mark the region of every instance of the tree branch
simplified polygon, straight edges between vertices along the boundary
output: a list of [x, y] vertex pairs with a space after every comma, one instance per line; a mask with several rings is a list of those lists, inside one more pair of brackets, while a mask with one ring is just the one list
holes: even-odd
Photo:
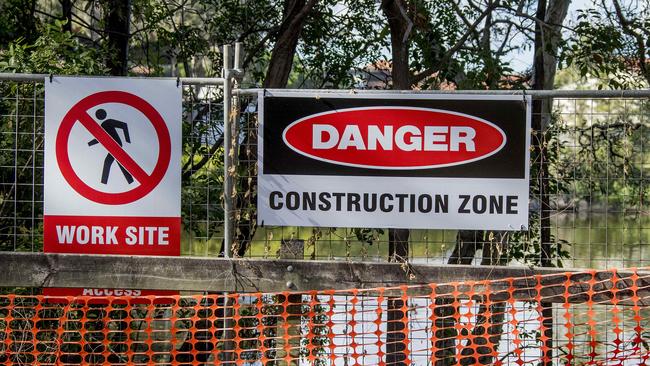
[[186, 181], [198, 170], [202, 168], [223, 144], [223, 136], [222, 134], [216, 142], [212, 145], [208, 153], [204, 154], [198, 162], [194, 163], [193, 159], [191, 158], [184, 164], [183, 168], [182, 177], [182, 181]]
[[[293, 58], [295, 54], [297, 44], [306, 18], [316, 4], [317, 0], [310, 0], [306, 3], [298, 0], [285, 0], [292, 2], [289, 4], [285, 3], [283, 19], [279, 28], [279, 35], [271, 54], [271, 57], [264, 82], [264, 87], [271, 88], [281, 88], [286, 87], [293, 63]], [[296, 11], [297, 6], [301, 8]]]
[[277, 29], [275, 30], [269, 31], [252, 49], [248, 50], [247, 55], [242, 64], [242, 69], [246, 69], [249, 64], [257, 54], [257, 50], [262, 48], [266, 42], [267, 42]]
[[415, 75], [411, 79], [411, 85], [416, 84], [420, 82], [446, 66], [457, 51], [462, 48], [469, 37], [476, 29], [486, 16], [499, 6], [499, 0], [489, 5], [471, 25], [465, 33], [443, 56], [440, 61], [438, 67], [431, 67]]
[[511, 23], [507, 25], [507, 30], [503, 41], [496, 51], [496, 54], [500, 56], [505, 54], [504, 52], [505, 46], [509, 43], [510, 39], [510, 35], [513, 25], [512, 23]]
[[[472, 24], [467, 18], [459, 6], [455, 1], [450, 1], [457, 15], [468, 28], [468, 29], [472, 29]], [[474, 38], [477, 43], [480, 43], [480, 41], [478, 33], [475, 28], [474, 30], [473, 28], [472, 34]]]
[[552, 22], [548, 22], [540, 19], [536, 17], [525, 13], [519, 10], [520, 9], [514, 10], [509, 7], [503, 6], [499, 6], [500, 9], [512, 12], [515, 15], [532, 21], [539, 24], [545, 28], [553, 27], [557, 27], [571, 31], [575, 31], [575, 28], [570, 27], [566, 25]]
[[636, 33], [630, 26], [632, 24], [624, 15], [620, 4], [618, 0], [612, 0], [617, 18], [623, 29], [623, 32], [634, 38], [636, 42], [638, 49], [637, 55], [639, 58], [639, 66], [641, 70], [642, 74], [648, 83], [650, 83], [650, 74], [647, 67], [645, 54], [646, 52], [645, 45], [645, 41], [641, 35]]

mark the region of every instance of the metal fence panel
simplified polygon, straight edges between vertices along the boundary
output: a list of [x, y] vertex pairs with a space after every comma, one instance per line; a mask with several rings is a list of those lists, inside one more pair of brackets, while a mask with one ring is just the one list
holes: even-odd
[[[411, 230], [409, 261], [413, 263], [428, 263], [437, 264], [467, 262], [479, 265], [487, 254], [485, 247], [504, 251], [504, 264], [540, 265], [541, 228], [550, 231], [550, 245], [553, 264], [573, 268], [602, 268], [640, 266], [649, 263], [650, 219], [648, 188], [650, 160], [647, 143], [650, 136], [649, 101], [650, 91], [617, 91], [619, 95], [639, 95], [632, 97], [613, 97], [613, 91], [559, 91], [533, 95], [537, 99], [555, 96], [552, 112], [532, 116], [548, 120], [549, 124], [542, 135], [533, 131], [533, 141], [544, 146], [544, 156], [531, 156], [531, 221], [528, 231], [519, 233], [485, 232], [462, 233], [475, 247], [464, 251], [468, 258], [454, 258], [458, 237], [457, 230]], [[240, 236], [235, 245], [244, 245], [246, 250], [240, 254], [248, 257], [275, 258], [286, 256], [286, 248], [296, 247], [302, 259], [386, 261], [388, 257], [388, 230], [380, 228], [360, 228], [252, 227], [255, 202], [254, 188], [244, 183], [256, 180], [255, 151], [256, 123], [255, 94], [242, 92], [240, 98], [243, 105], [239, 119], [241, 146], [237, 181], [245, 184], [238, 188], [246, 201], [236, 214], [237, 232]], [[542, 198], [539, 187], [543, 185], [546, 189]], [[551, 207], [541, 207], [546, 199]], [[252, 237], [250, 245], [246, 245], [247, 236]]]
[[[650, 159], [646, 146], [650, 131], [648, 95], [639, 92], [557, 91], [545, 92], [544, 96], [555, 96], [553, 114], [541, 116], [552, 121], [545, 134], [533, 138], [545, 143], [546, 153], [542, 158], [533, 156], [531, 163], [531, 223], [529, 231], [520, 233], [474, 232], [470, 241], [474, 247], [465, 252], [468, 262], [480, 264], [489, 249], [503, 251], [506, 262], [535, 265], [540, 263], [540, 224], [547, 221], [551, 235], [553, 255], [561, 257], [563, 266], [597, 268], [644, 265], [650, 263], [650, 223], [648, 187]], [[233, 179], [234, 253], [245, 257], [385, 261], [388, 257], [388, 231], [381, 228], [256, 227], [255, 206], [257, 101], [255, 93], [239, 92], [233, 99], [232, 120], [235, 126], [232, 175]], [[19, 80], [0, 80], [0, 134], [0, 251], [42, 251], [43, 82]], [[222, 250], [224, 221], [223, 200], [223, 89], [219, 86], [223, 80], [185, 79], [183, 106], [182, 255], [203, 256], [219, 256]], [[458, 233], [452, 230], [411, 230], [409, 261], [417, 263], [445, 263], [459, 259], [454, 253]], [[543, 210], [538, 188], [542, 181], [548, 187], [549, 210]], [[539, 169], [541, 162], [547, 165], [547, 172]]]
[[[0, 251], [24, 251], [37, 252], [42, 250], [43, 176], [43, 150], [44, 98], [42, 81], [5, 81], [0, 81], [0, 117], [2, 121], [0, 127], [1, 138], [0, 145]], [[223, 162], [223, 90], [219, 85], [221, 79], [213, 79], [210, 85], [206, 79], [186, 80], [193, 84], [183, 85], [183, 122], [182, 200], [183, 234], [182, 254], [204, 256], [217, 254], [223, 238], [223, 210], [222, 206]]]
[[[89, 320], [90, 305], [80, 310], [67, 306], [75, 315], [65, 315], [55, 306], [44, 308], [40, 298], [3, 297], [0, 304], [0, 361], [10, 353], [23, 355], [25, 363], [44, 354], [42, 362], [54, 362], [50, 356], [57, 345], [34, 337], [49, 330], [44, 322], [35, 328], [29, 321], [40, 320], [52, 325], [79, 326], [78, 315], [103, 330], [64, 328], [66, 337], [88, 336], [80, 353], [90, 362], [133, 360], [137, 362], [170, 361], [172, 356], [181, 362], [207, 357], [207, 362], [218, 360], [230, 346], [240, 363], [254, 360], [286, 362], [302, 356], [322, 364], [375, 363], [393, 357], [406, 357], [418, 365], [453, 354], [463, 356], [466, 348], [479, 349], [472, 339], [482, 339], [479, 318], [489, 313], [483, 306], [491, 301], [500, 304], [491, 314], [501, 314], [498, 348], [488, 350], [503, 363], [535, 364], [544, 361], [544, 351], [552, 349], [555, 361], [599, 362], [648, 359], [641, 327], [647, 304], [645, 274], [637, 275], [612, 297], [609, 291], [619, 279], [614, 272], [587, 272], [578, 282], [554, 275], [571, 286], [550, 285], [538, 276], [523, 279], [534, 297], [523, 300], [514, 296], [491, 299], [494, 292], [476, 283], [454, 283], [434, 293], [431, 286], [418, 286], [430, 291], [423, 296], [409, 293], [416, 287], [395, 289], [398, 295], [363, 290], [348, 292], [323, 291], [310, 294], [232, 294], [231, 318], [221, 302], [221, 313], [217, 314], [219, 295], [177, 299], [171, 310], [153, 303], [125, 312], [123, 304], [110, 303], [110, 314], [99, 308], [103, 321]], [[487, 263], [496, 254], [504, 263], [540, 265], [543, 245], [551, 249], [555, 265], [596, 268], [642, 266], [650, 263], [650, 199], [648, 192], [650, 157], [646, 147], [650, 131], [650, 91], [550, 91], [536, 94], [537, 98], [554, 96], [553, 113], [533, 116], [550, 121], [544, 133], [534, 132], [533, 140], [542, 143], [544, 154], [531, 154], [531, 223], [527, 232], [458, 232], [451, 230], [411, 230], [409, 261], [413, 263]], [[233, 254], [251, 258], [273, 258], [384, 261], [388, 259], [388, 231], [380, 228], [337, 228], [257, 227], [255, 220], [256, 184], [257, 95], [241, 92], [232, 99], [232, 109], [224, 113], [222, 79], [187, 80], [183, 87], [182, 255], [210, 257], [221, 255], [224, 236], [224, 170], [229, 171], [233, 180]], [[0, 251], [42, 252], [43, 170], [43, 81], [34, 76], [0, 78]], [[229, 116], [233, 123], [232, 168], [224, 169], [224, 118]], [[71, 363], [80, 363], [77, 341], [66, 338], [63, 345]], [[132, 349], [124, 350], [123, 333], [141, 335], [144, 328], [144, 338], [133, 339]], [[450, 294], [456, 311], [450, 311], [450, 322], [441, 321]], [[93, 335], [109, 334], [100, 353]], [[406, 320], [384, 319], [390, 311], [403, 313]], [[402, 300], [401, 307], [387, 305], [393, 295]], [[220, 327], [249, 331], [216, 334]], [[321, 344], [311, 342], [323, 332], [329, 332]], [[560, 294], [534, 296], [541, 289]], [[504, 279], [501, 288], [510, 288], [512, 279]], [[542, 241], [542, 231], [551, 234], [547, 244]], [[402, 348], [389, 350], [387, 344], [392, 341]], [[435, 327], [453, 333], [437, 335]], [[550, 331], [551, 342], [545, 342], [545, 330]], [[276, 330], [268, 334], [259, 324]], [[6, 351], [15, 345], [28, 347]], [[123, 317], [132, 321], [124, 327]], [[299, 331], [289, 336], [290, 327]]]

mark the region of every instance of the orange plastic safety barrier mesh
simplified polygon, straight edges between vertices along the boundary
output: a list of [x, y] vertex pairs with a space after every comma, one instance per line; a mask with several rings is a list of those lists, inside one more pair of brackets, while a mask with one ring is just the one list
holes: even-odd
[[478, 364], [515, 365], [589, 364], [626, 365], [646, 364], [650, 356], [649, 273], [639, 270], [609, 270], [467, 282], [342, 291], [315, 291], [307, 293], [248, 293], [161, 297], [157, 298], [107, 297], [102, 299], [87, 297], [68, 298], [63, 302], [36, 296], [0, 295], [0, 364], [142, 364], [299, 365], [474, 365]]

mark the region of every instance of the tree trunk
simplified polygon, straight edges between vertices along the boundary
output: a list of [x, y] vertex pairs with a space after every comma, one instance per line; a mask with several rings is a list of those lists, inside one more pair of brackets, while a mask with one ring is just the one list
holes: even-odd
[[413, 23], [409, 17], [407, 12], [407, 8], [404, 0], [382, 0], [381, 6], [382, 10], [386, 17], [389, 25], [391, 36], [391, 43], [392, 63], [391, 68], [392, 88], [399, 90], [407, 90], [411, 88], [410, 78], [409, 57], [409, 38], [413, 27]]
[[129, 28], [130, 26], [130, 18], [131, 4], [130, 0], [106, 0], [105, 31], [107, 35], [108, 50], [107, 61], [107, 65], [111, 75], [118, 76], [125, 76], [128, 72], [128, 50], [130, 34]]
[[[391, 66], [392, 88], [398, 90], [407, 90], [411, 88], [409, 62], [409, 38], [413, 24], [407, 13], [405, 1], [401, 0], [382, 0], [381, 8], [386, 17], [390, 29], [391, 37], [392, 67]], [[405, 345], [406, 335], [404, 331], [405, 327], [403, 321], [407, 314], [402, 311], [405, 304], [401, 298], [388, 298], [387, 305], [386, 364], [399, 366], [406, 365]], [[406, 229], [389, 229], [389, 262], [406, 262], [408, 259], [410, 230]]]
[[66, 23], [63, 27], [63, 31], [66, 32], [71, 32], [72, 30], [72, 0], [60, 0], [60, 1], [62, 8], [62, 19], [67, 21], [66, 22]]
[[[536, 17], [544, 20], [544, 24], [536, 23], [535, 31], [534, 78], [533, 90], [546, 90], [553, 89], [557, 65], [557, 54], [561, 37], [561, 27], [567, 14], [570, 0], [550, 0], [548, 7], [546, 0], [539, 0]], [[533, 150], [533, 161], [539, 161], [539, 191], [541, 211], [540, 216], [540, 231], [541, 253], [540, 263], [544, 267], [552, 267], [552, 249], [550, 215], [550, 197], [549, 170], [546, 161], [545, 140], [546, 130], [551, 121], [552, 105], [552, 99], [536, 100], [533, 105], [533, 130], [535, 134]], [[553, 313], [551, 304], [542, 303], [542, 326], [547, 340], [545, 346], [546, 351], [542, 355], [542, 365], [552, 365], [553, 353]]]
[[30, 44], [35, 41], [39, 34], [37, 30], [37, 23], [36, 10], [37, 0], [32, 0], [29, 4], [29, 11], [27, 16], [22, 12], [17, 16], [19, 17], [18, 22], [22, 24], [20, 24], [19, 29], [21, 29], [20, 36], [24, 37], [27, 42], [28, 40]]
[[[459, 310], [451, 304], [455, 301], [450, 298], [445, 298], [441, 299], [437, 299], [434, 313], [436, 317], [435, 324], [437, 330], [434, 335], [434, 345], [437, 350], [435, 354], [435, 366], [444, 366], [456, 364], [456, 342], [457, 332], [455, 328], [455, 321], [454, 314]], [[448, 261], [448, 264], [460, 264], [469, 265], [473, 260], [478, 249], [482, 246], [483, 236], [483, 232], [479, 231], [467, 231], [459, 230], [457, 234], [455, 247]]]
[[[403, 320], [408, 315], [402, 311], [405, 303], [401, 298], [393, 298], [391, 297], [387, 299], [387, 325], [386, 340], [386, 364], [399, 366], [406, 365], [405, 345], [406, 335], [404, 332], [405, 328]], [[409, 241], [410, 231], [407, 229], [389, 229], [389, 262], [406, 262], [408, 258]]]
[[457, 234], [456, 243], [453, 251], [448, 260], [448, 264], [455, 264], [470, 265], [474, 259], [476, 253], [478, 249], [482, 248], [482, 244], [484, 233], [483, 231], [459, 230]]
[[[547, 4], [547, 0], [540, 0], [537, 7], [536, 18], [544, 20], [544, 23], [536, 22], [535, 31], [533, 68], [534, 72], [533, 84], [532, 88], [536, 90], [549, 90], [553, 89], [557, 66], [557, 55], [561, 38], [561, 27], [566, 17], [571, 0], [552, 0]], [[535, 114], [533, 117], [533, 129], [536, 131], [541, 131], [547, 128], [551, 120], [552, 104], [552, 99], [541, 100], [537, 108], [542, 114]]]
[[297, 44], [299, 39], [306, 19], [318, 0], [286, 0], [284, 4], [283, 19], [278, 32], [278, 37], [272, 51], [271, 58], [264, 83], [264, 88], [282, 88], [286, 87], [292, 67]]

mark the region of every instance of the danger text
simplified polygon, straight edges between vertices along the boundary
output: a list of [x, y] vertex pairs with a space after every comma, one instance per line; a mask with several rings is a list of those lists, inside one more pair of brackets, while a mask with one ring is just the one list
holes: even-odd
[[403, 125], [396, 129], [392, 126], [368, 125], [366, 130], [362, 132], [359, 126], [352, 124], [346, 125], [342, 133], [333, 125], [325, 124], [313, 124], [312, 149], [332, 149], [345, 150], [351, 148], [358, 150], [376, 150], [380, 147], [387, 151], [398, 149], [404, 151], [468, 151], [473, 153], [476, 149], [474, 141], [476, 133], [474, 128], [467, 126], [427, 126], [423, 128], [413, 125]]

